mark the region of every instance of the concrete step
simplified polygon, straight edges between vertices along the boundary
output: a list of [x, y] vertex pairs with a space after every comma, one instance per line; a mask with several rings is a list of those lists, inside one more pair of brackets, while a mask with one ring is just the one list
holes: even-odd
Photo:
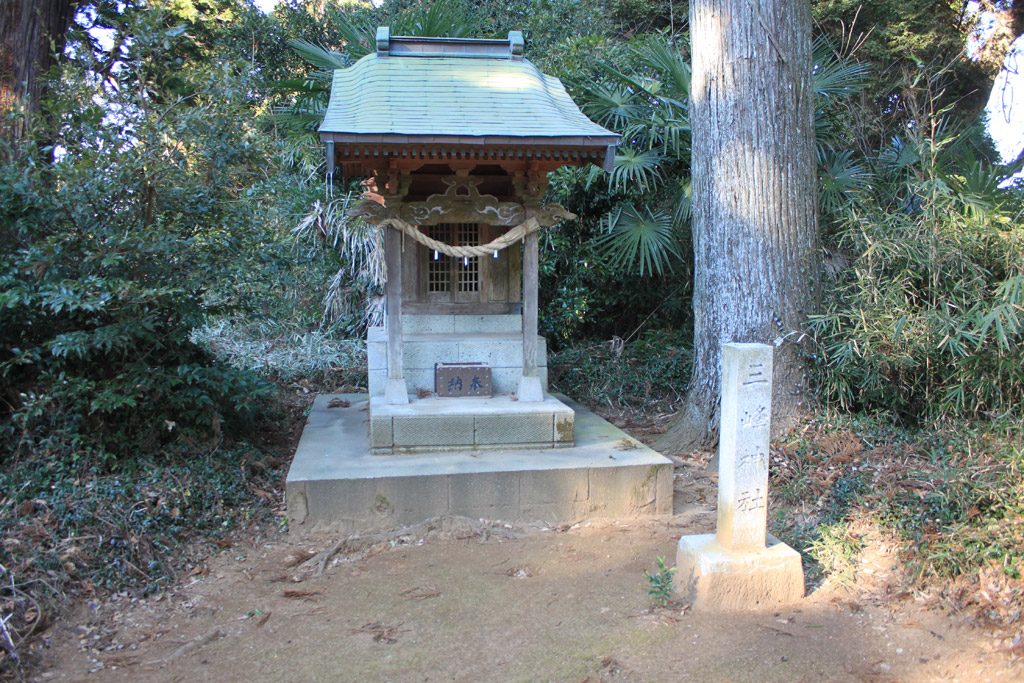
[[408, 405], [387, 404], [381, 396], [372, 396], [369, 401], [369, 447], [374, 454], [392, 454], [506, 447], [525, 448], [559, 448], [572, 446], [574, 442], [574, 410], [550, 394], [542, 402], [519, 402], [506, 395], [489, 398], [410, 398]]

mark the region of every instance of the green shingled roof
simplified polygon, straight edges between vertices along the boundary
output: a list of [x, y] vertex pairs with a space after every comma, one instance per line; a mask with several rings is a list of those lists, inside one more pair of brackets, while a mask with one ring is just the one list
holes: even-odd
[[615, 145], [619, 136], [589, 120], [574, 103], [559, 80], [545, 75], [526, 59], [431, 56], [410, 56], [369, 54], [347, 69], [335, 70], [329, 104], [319, 132], [357, 135], [492, 136], [550, 138], [557, 144], [559, 138], [587, 138], [588, 145]]

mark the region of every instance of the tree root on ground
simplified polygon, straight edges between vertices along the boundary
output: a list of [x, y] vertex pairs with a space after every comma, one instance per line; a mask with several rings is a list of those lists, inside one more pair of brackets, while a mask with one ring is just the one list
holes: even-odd
[[370, 550], [376, 546], [396, 544], [403, 539], [452, 538], [467, 538], [479, 536], [485, 539], [496, 535], [505, 538], [513, 538], [516, 534], [512, 527], [501, 523], [456, 516], [437, 516], [415, 524], [388, 531], [364, 535], [356, 535], [340, 539], [301, 564], [299, 569], [318, 577], [323, 575], [332, 559], [338, 555], [353, 555]]
[[163, 666], [181, 657], [196, 651], [201, 648], [219, 639], [226, 637], [225, 631], [219, 627], [215, 627], [214, 629], [184, 644], [165, 657], [155, 660], [146, 663], [146, 666]]

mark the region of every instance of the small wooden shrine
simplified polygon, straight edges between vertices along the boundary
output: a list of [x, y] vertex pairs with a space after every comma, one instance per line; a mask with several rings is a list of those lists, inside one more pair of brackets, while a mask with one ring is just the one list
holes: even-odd
[[523, 34], [511, 31], [506, 40], [391, 36], [387, 27], [378, 28], [375, 52], [334, 73], [330, 101], [319, 133], [327, 149], [328, 173], [363, 179], [366, 192], [353, 214], [385, 228], [386, 323], [368, 333], [371, 447], [376, 452], [517, 445], [572, 445], [572, 410], [546, 393], [546, 347], [538, 332], [538, 232], [572, 216], [559, 205], [544, 203], [548, 173], [560, 167], [593, 164], [610, 169], [619, 136], [590, 121], [576, 106], [558, 80], [545, 75], [523, 56]]

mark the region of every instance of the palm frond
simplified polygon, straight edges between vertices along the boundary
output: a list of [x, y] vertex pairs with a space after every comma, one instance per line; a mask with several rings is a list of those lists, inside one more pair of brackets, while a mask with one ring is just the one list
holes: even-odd
[[598, 181], [603, 180], [606, 176], [605, 170], [594, 165], [588, 165], [585, 171], [581, 171], [584, 173], [584, 188], [586, 191], [590, 191]]
[[367, 289], [381, 289], [386, 278], [383, 256], [381, 229], [358, 219], [351, 218], [346, 214], [355, 198], [354, 193], [347, 193], [326, 202], [316, 201], [308, 214], [304, 216], [292, 231], [297, 243], [304, 244], [311, 254], [325, 249], [334, 252], [340, 261], [340, 268], [328, 288], [324, 301], [324, 317], [329, 323], [352, 313], [356, 307], [365, 303]]
[[328, 71], [344, 68], [349, 65], [349, 59], [345, 54], [331, 50], [302, 39], [289, 39], [288, 44], [303, 60], [315, 67]]
[[1000, 176], [997, 170], [979, 161], [976, 161], [968, 167], [962, 176], [950, 178], [948, 182], [956, 188], [956, 198], [969, 215], [976, 220], [982, 221], [999, 209], [1003, 193], [999, 186], [1000, 182]]
[[899, 170], [917, 163], [921, 160], [921, 155], [915, 144], [911, 141], [905, 140], [898, 136], [891, 137], [889, 145], [882, 149], [879, 155], [879, 161], [882, 166], [892, 170]]
[[675, 207], [672, 218], [674, 227], [680, 228], [690, 220], [692, 213], [692, 180], [688, 177], [681, 177], [678, 182], [678, 189], [674, 200]]
[[317, 92], [327, 92], [329, 88], [329, 80], [322, 79], [322, 75], [328, 73], [321, 70], [316, 70], [306, 76], [302, 77], [283, 79], [274, 82], [273, 87], [278, 93]]
[[691, 65], [686, 61], [678, 47], [663, 38], [647, 41], [643, 47], [635, 51], [642, 63], [653, 69], [660, 75], [668, 93], [675, 99], [685, 102], [689, 93], [691, 78]]
[[362, 16], [339, 12], [333, 16], [336, 21], [335, 28], [340, 33], [343, 43], [344, 50], [351, 60], [355, 61], [375, 50], [375, 38], [377, 22], [376, 18], [372, 16]]
[[461, 2], [443, 2], [421, 3], [405, 14], [398, 17], [395, 27], [399, 33], [407, 35], [442, 37], [463, 37], [475, 34], [475, 23], [471, 20], [472, 12]]
[[650, 130], [653, 139], [655, 139], [665, 155], [671, 157], [682, 158], [688, 155], [689, 150], [691, 129], [688, 115], [682, 115], [676, 110], [661, 109], [653, 113]]
[[663, 156], [654, 150], [639, 151], [629, 146], [620, 148], [616, 156], [613, 170], [609, 178], [610, 186], [620, 190], [627, 190], [634, 189], [643, 192], [648, 192], [661, 180], [662, 176], [660, 166], [663, 161]]
[[632, 121], [642, 115], [643, 108], [636, 98], [634, 93], [627, 87], [600, 83], [595, 83], [583, 87], [585, 101], [582, 108], [584, 112], [602, 126], [621, 131]]
[[850, 150], [845, 150], [837, 154], [830, 155], [823, 159], [819, 173], [819, 187], [821, 206], [826, 212], [837, 212], [850, 201], [855, 194], [863, 190], [869, 184], [871, 177], [870, 171], [864, 163], [854, 160]]
[[606, 234], [599, 238], [599, 246], [606, 257], [617, 267], [635, 271], [642, 277], [646, 275], [659, 275], [672, 269], [673, 264], [682, 259], [678, 236], [673, 226], [673, 217], [666, 211], [645, 207], [639, 210], [631, 204], [616, 208], [604, 218]]
[[635, 120], [623, 127], [620, 131], [623, 140], [629, 145], [637, 149], [660, 149], [661, 145], [661, 139], [649, 120], [645, 118]]
[[289, 107], [278, 107], [273, 110], [272, 119], [284, 129], [291, 132], [304, 134], [316, 132], [324, 116], [324, 107], [318, 107], [306, 108], [294, 105]]
[[814, 120], [814, 141], [817, 158], [820, 163], [836, 151], [837, 147], [842, 147], [845, 141], [841, 137], [843, 128], [836, 125], [834, 118], [826, 114], [819, 109], [816, 113]]
[[826, 38], [818, 37], [812, 47], [814, 63], [812, 81], [814, 93], [819, 98], [845, 97], [861, 91], [866, 85], [870, 70], [867, 64], [850, 60], [841, 56], [834, 51]]
[[632, 75], [626, 74], [610, 63], [603, 60], [597, 60], [596, 64], [600, 69], [632, 94], [646, 96], [647, 100], [655, 101], [657, 97], [656, 91], [660, 89], [660, 82], [642, 74]]
[[284, 129], [303, 135], [316, 130], [326, 108], [334, 70], [347, 67], [349, 60], [348, 56], [301, 39], [287, 41], [293, 51], [315, 68], [308, 74], [303, 77], [283, 79], [273, 84], [276, 91], [289, 97], [291, 103], [274, 108], [274, 118]]

